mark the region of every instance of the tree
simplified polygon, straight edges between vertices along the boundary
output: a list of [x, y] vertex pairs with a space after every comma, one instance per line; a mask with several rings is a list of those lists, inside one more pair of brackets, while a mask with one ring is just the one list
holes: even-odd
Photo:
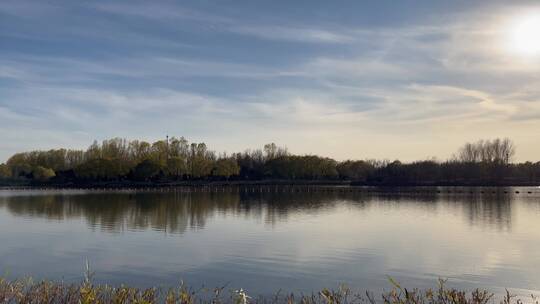
[[410, 185], [448, 184], [482, 185], [521, 184], [532, 184], [540, 182], [540, 163], [531, 162], [518, 164], [511, 163], [515, 152], [515, 147], [512, 141], [506, 138], [502, 139], [481, 140], [463, 145], [451, 160], [442, 163], [435, 160], [428, 160], [409, 163], [370, 160], [360, 161], [350, 160], [338, 163], [334, 159], [312, 155], [294, 155], [273, 143], [265, 145], [263, 149], [247, 150], [242, 153], [235, 153], [231, 158], [224, 154], [217, 157], [213, 151], [209, 151], [205, 143], [190, 143], [182, 137], [168, 140], [157, 141], [152, 144], [142, 141], [115, 138], [93, 143], [86, 151], [78, 150], [54, 149], [43, 151], [32, 151], [13, 154], [5, 164], [0, 165], [0, 178], [21, 178], [45, 180], [56, 174], [55, 182], [86, 181], [106, 181], [126, 179], [148, 180], [164, 174], [163, 178], [178, 179], [183, 176], [194, 179], [213, 177], [228, 178], [232, 176], [247, 180], [259, 180], [265, 178], [273, 178], [293, 180], [301, 179], [314, 180], [339, 178], [367, 184]]
[[230, 176], [237, 175], [240, 173], [240, 168], [237, 162], [234, 158], [222, 158], [217, 161], [216, 160], [215, 166], [212, 173], [215, 176], [223, 177], [228, 180]]
[[166, 168], [169, 175], [174, 177], [177, 179], [183, 175], [187, 173], [187, 167], [186, 160], [184, 157], [180, 156], [171, 156], [167, 161], [167, 166]]
[[123, 176], [128, 172], [128, 168], [123, 167], [122, 163], [118, 160], [114, 160], [99, 158], [89, 160], [82, 164], [78, 166], [74, 169], [76, 177], [81, 179], [92, 180], [114, 180], [118, 179]]
[[125, 161], [129, 161], [129, 144], [126, 139], [118, 138], [111, 138], [113, 139], [103, 140], [101, 147], [101, 158], [110, 159], [115, 159]]
[[290, 157], [286, 156], [275, 158], [270, 160], [265, 163], [265, 167], [264, 171], [266, 176], [273, 178], [288, 179], [294, 179], [294, 177], [291, 173], [291, 164]]
[[162, 169], [162, 167], [158, 161], [151, 159], [147, 159], [138, 164], [133, 170], [132, 174], [135, 179], [141, 181], [147, 181], [155, 177], [159, 174]]
[[12, 176], [16, 178], [26, 176], [30, 174], [32, 169], [27, 159], [27, 153], [16, 153], [8, 159], [7, 163], [6, 163], [9, 168], [10, 168], [12, 172]]
[[359, 161], [348, 160], [337, 164], [336, 169], [340, 177], [346, 179], [357, 181], [366, 182], [370, 174], [372, 174], [375, 169], [373, 165], [366, 161], [361, 160]]
[[151, 159], [159, 163], [162, 167], [166, 166], [168, 157], [169, 157], [168, 144], [166, 141], [162, 140], [161, 141], [157, 141], [152, 144], [151, 153]]
[[241, 178], [254, 180], [263, 178], [265, 174], [265, 163], [269, 160], [265, 160], [263, 154], [262, 150], [256, 150], [252, 151], [247, 149], [244, 153], [238, 153], [234, 154], [234, 158], [235, 158], [240, 167], [240, 172], [239, 174]]
[[12, 177], [11, 176], [11, 171], [7, 164], [0, 164], [0, 179], [4, 179]]
[[187, 159], [189, 155], [189, 148], [188, 141], [183, 137], [178, 138], [174, 137], [173, 136], [170, 140], [169, 145], [169, 155], [172, 157], [181, 157], [185, 159]]
[[462, 162], [469, 163], [476, 163], [481, 162], [488, 163], [509, 164], [515, 153], [515, 147], [512, 141], [508, 138], [500, 139], [498, 138], [493, 140], [480, 140], [474, 143], [466, 143], [458, 152], [457, 159]]
[[84, 151], [80, 150], [69, 150], [66, 152], [65, 159], [65, 168], [66, 170], [75, 168], [77, 166], [83, 163], [85, 159], [85, 155]]
[[204, 143], [192, 143], [190, 149], [190, 159], [189, 157], [190, 173], [192, 178], [199, 178], [208, 176], [211, 174], [215, 157], [214, 153], [209, 151]]
[[151, 152], [151, 144], [147, 142], [143, 141], [134, 140], [129, 143], [129, 151], [130, 159], [135, 162], [138, 163], [146, 159], [150, 158]]
[[85, 155], [87, 160], [102, 158], [101, 148], [96, 140], [94, 140], [94, 141], [89, 147], [86, 151]]
[[279, 147], [274, 143], [269, 143], [271, 144], [266, 144], [264, 147], [264, 157], [266, 161], [271, 160], [278, 157], [287, 156], [288, 154], [287, 149], [284, 147]]
[[46, 181], [55, 176], [56, 176], [54, 170], [40, 166], [36, 166], [32, 171], [32, 175], [35, 180], [42, 181]]

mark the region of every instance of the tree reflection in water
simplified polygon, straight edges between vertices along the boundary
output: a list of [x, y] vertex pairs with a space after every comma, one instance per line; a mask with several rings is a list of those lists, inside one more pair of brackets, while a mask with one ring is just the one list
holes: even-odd
[[45, 218], [51, 220], [64, 220], [72, 218], [84, 218], [90, 227], [112, 233], [127, 230], [139, 230], [150, 229], [182, 235], [187, 229], [203, 229], [208, 219], [217, 215], [248, 217], [261, 220], [273, 226], [287, 220], [291, 214], [316, 214], [343, 204], [360, 209], [368, 208], [373, 204], [386, 204], [389, 208], [408, 207], [422, 208], [426, 212], [435, 213], [440, 205], [457, 212], [463, 212], [469, 223], [474, 226], [487, 226], [501, 230], [511, 230], [513, 196], [512, 191], [484, 192], [476, 191], [471, 194], [468, 190], [455, 194], [448, 194], [443, 191], [409, 191], [405, 193], [397, 191], [379, 192], [355, 192], [351, 193], [331, 192], [257, 193], [224, 192], [220, 193], [146, 192], [96, 192], [74, 193], [67, 192], [45, 193], [41, 195], [8, 195], [0, 197], [0, 208], [6, 208], [12, 215], [19, 216]]

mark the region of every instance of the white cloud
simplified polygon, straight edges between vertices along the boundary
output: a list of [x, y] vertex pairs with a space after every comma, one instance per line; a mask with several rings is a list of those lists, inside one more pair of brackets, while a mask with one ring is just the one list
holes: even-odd
[[233, 26], [229, 28], [230, 31], [235, 33], [252, 36], [263, 39], [276, 40], [281, 40], [297, 42], [320, 43], [335, 43], [339, 44], [344, 43], [351, 43], [354, 41], [354, 37], [348, 35], [340, 32], [322, 29], [307, 27], [296, 27], [292, 26], [288, 27], [280, 26], [257, 26], [252, 25], [248, 26]]
[[[166, 132], [190, 136], [196, 140], [206, 140], [217, 148], [231, 151], [259, 145], [267, 141], [282, 142], [298, 153], [310, 152], [342, 158], [384, 157], [409, 160], [431, 155], [447, 157], [464, 141], [482, 137], [508, 136], [516, 139], [520, 159], [537, 159], [540, 145], [529, 145], [524, 136], [540, 126], [540, 63], [533, 59], [518, 58], [506, 52], [502, 42], [504, 15], [497, 11], [489, 15], [472, 12], [437, 22], [434, 26], [412, 25], [399, 28], [347, 28], [286, 24], [245, 24], [237, 20], [215, 19], [224, 25], [213, 30], [213, 35], [229, 39], [231, 33], [253, 38], [300, 44], [311, 51], [302, 56], [269, 62], [257, 61], [255, 55], [245, 59], [225, 54], [205, 56], [209, 51], [222, 50], [220, 43], [194, 46], [200, 53], [185, 56], [175, 48], [185, 43], [172, 37], [152, 37], [152, 33], [130, 29], [123, 32], [138, 39], [142, 48], [152, 44], [168, 51], [155, 53], [155, 49], [101, 57], [77, 58], [66, 56], [11, 54], [0, 59], [0, 77], [16, 82], [19, 87], [3, 90], [0, 102], [0, 117], [8, 118], [0, 123], [2, 129], [18, 124], [20, 134], [34, 132], [25, 119], [41, 129], [64, 134], [62, 138], [85, 137], [89, 141], [95, 137], [125, 136], [132, 137], [161, 135]], [[156, 23], [183, 20], [209, 21], [214, 15], [178, 8], [167, 8], [139, 3], [133, 6], [106, 3], [97, 5], [96, 10], [131, 17], [149, 19]], [[72, 34], [94, 39], [121, 39], [122, 31], [98, 34], [82, 26], [72, 30]], [[35, 138], [37, 146], [56, 145], [50, 138]], [[15, 149], [1, 147], [5, 157]], [[144, 10], [140, 6], [150, 6], [154, 9]]]

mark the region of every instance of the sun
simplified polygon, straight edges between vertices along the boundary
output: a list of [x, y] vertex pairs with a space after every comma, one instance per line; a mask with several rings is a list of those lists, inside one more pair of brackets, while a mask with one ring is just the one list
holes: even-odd
[[536, 13], [519, 17], [510, 28], [510, 47], [516, 52], [523, 55], [540, 55], [540, 13]]

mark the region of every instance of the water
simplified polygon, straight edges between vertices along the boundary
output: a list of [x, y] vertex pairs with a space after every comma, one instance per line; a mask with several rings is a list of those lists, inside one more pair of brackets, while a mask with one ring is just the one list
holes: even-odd
[[438, 278], [447, 278], [449, 286], [468, 289], [479, 287], [501, 294], [506, 287], [516, 294], [540, 294], [540, 189], [521, 188], [518, 195], [514, 189], [483, 191], [475, 188], [472, 195], [467, 188], [460, 194], [447, 194], [445, 189], [422, 194], [389, 192], [376, 194], [348, 193], [200, 193], [45, 191], [0, 191], [0, 271], [10, 278], [29, 276], [75, 282], [82, 281], [85, 261], [89, 261], [97, 282], [115, 284], [125, 283], [143, 287], [176, 285], [182, 280], [191, 286], [242, 288], [253, 294], [270, 294], [280, 290], [307, 292], [346, 283], [351, 289], [380, 291], [391, 288], [387, 275], [410, 287], [435, 287]]

